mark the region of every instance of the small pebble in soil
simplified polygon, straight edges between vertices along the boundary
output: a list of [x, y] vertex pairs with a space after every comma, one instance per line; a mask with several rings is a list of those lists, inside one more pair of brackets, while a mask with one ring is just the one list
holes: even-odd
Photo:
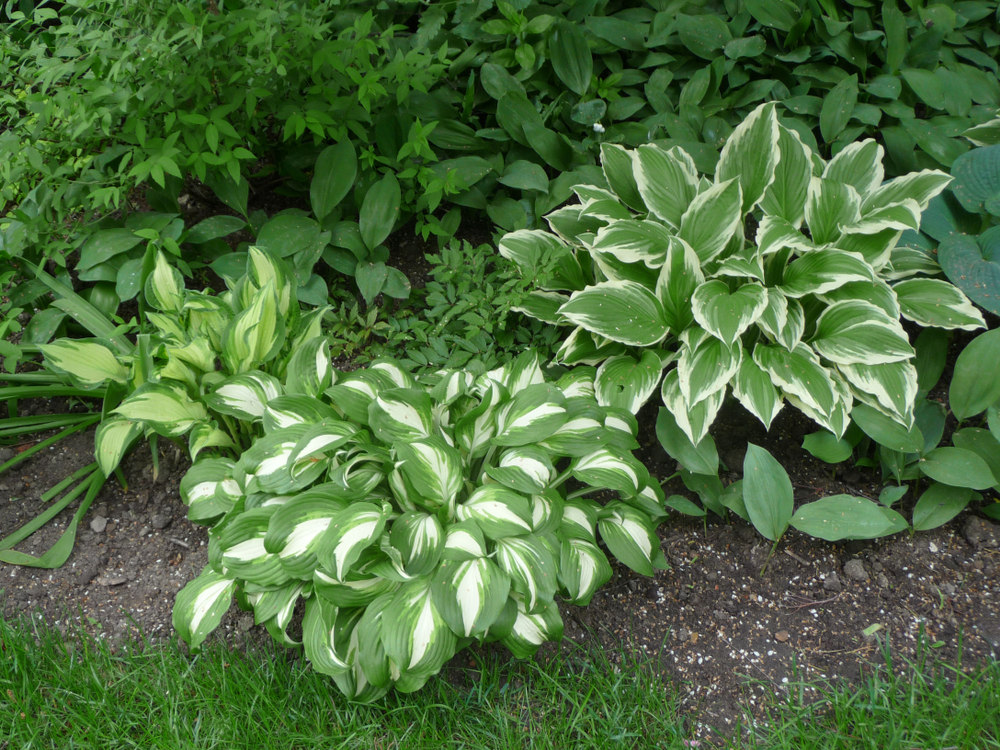
[[0, 462], [4, 462], [8, 461], [13, 458], [15, 454], [13, 450], [9, 448], [0, 448]]
[[110, 587], [120, 585], [126, 583], [127, 579], [125, 577], [117, 576], [104, 576], [97, 579], [96, 583], [100, 585]]
[[844, 574], [849, 578], [856, 581], [865, 581], [869, 578], [868, 574], [860, 560], [855, 559], [847, 562], [844, 566]]
[[783, 643], [789, 641], [789, 635], [787, 631], [782, 630], [777, 632], [774, 637], [779, 642]]
[[238, 622], [238, 627], [241, 632], [248, 632], [252, 628], [254, 624], [254, 618], [248, 615], [240, 618]]
[[94, 533], [103, 533], [108, 525], [108, 520], [104, 517], [99, 515], [91, 520], [90, 527]]
[[978, 547], [982, 545], [993, 547], [997, 547], [997, 540], [996, 525], [977, 517], [973, 516], [967, 519], [963, 527], [962, 532], [968, 543], [974, 547]]
[[884, 589], [889, 587], [889, 583], [888, 579], [884, 573], [878, 573], [876, 580], [879, 587]]
[[711, 582], [714, 582], [718, 580], [718, 573], [712, 571], [706, 572], [706, 579]]
[[827, 575], [823, 583], [824, 590], [837, 593], [842, 591], [843, 587], [841, 582], [836, 572], [834, 571]]
[[169, 526], [172, 520], [171, 516], [163, 514], [156, 514], [151, 517], [151, 524], [154, 529], [161, 530]]

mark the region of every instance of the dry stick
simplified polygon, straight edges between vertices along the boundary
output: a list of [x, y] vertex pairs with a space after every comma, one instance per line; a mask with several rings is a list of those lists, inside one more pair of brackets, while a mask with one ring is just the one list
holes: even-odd
[[185, 548], [190, 549], [190, 545], [183, 541], [173, 537], [167, 537], [167, 540], [170, 542]]
[[785, 606], [785, 609], [794, 610], [812, 606], [816, 606], [833, 602], [840, 598], [839, 594], [828, 599], [816, 601], [810, 600], [798, 605], [790, 606]]
[[788, 549], [784, 549], [785, 553], [802, 564], [805, 565], [809, 565], [808, 561], [797, 555]]

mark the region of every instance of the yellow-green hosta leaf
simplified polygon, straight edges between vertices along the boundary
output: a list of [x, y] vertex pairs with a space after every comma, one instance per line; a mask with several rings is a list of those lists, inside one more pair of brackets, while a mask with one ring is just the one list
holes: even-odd
[[563, 633], [563, 625], [558, 606], [554, 603], [550, 603], [540, 610], [530, 615], [526, 609], [524, 601], [519, 599], [516, 603], [516, 618], [509, 633], [501, 638], [501, 643], [508, 648], [516, 658], [531, 658], [544, 642], [561, 640]]
[[167, 351], [171, 359], [175, 358], [203, 372], [214, 372], [216, 368], [216, 353], [212, 348], [210, 340], [206, 337], [198, 337], [181, 347], [168, 347]]
[[646, 514], [621, 502], [613, 501], [605, 507], [604, 515], [598, 524], [602, 540], [619, 561], [639, 573], [652, 577], [655, 568], [665, 566], [665, 559], [651, 522]]
[[436, 674], [453, 655], [457, 646], [457, 639], [433, 603], [430, 579], [420, 579], [403, 585], [385, 607], [381, 620], [382, 641], [386, 655], [400, 672], [426, 677]]
[[247, 261], [247, 277], [254, 290], [261, 290], [271, 281], [277, 297], [277, 311], [283, 317], [287, 317], [293, 306], [297, 306], [294, 278], [284, 261], [265, 251], [255, 246], [251, 246], [248, 250]]
[[254, 421], [263, 417], [267, 403], [283, 394], [283, 388], [277, 379], [265, 372], [254, 372], [234, 375], [227, 379], [212, 392], [204, 396], [203, 400], [213, 411], [247, 421]]
[[529, 445], [509, 449], [502, 454], [498, 466], [487, 468], [486, 474], [499, 483], [516, 491], [530, 495], [542, 492], [555, 477], [556, 473], [548, 453], [539, 447]]
[[539, 537], [531, 535], [496, 540], [495, 563], [510, 576], [512, 588], [524, 597], [524, 607], [527, 612], [538, 612], [544, 610], [552, 601], [558, 585], [558, 567], [552, 554]]
[[434, 423], [432, 409], [434, 405], [430, 395], [426, 391], [414, 388], [397, 388], [380, 391], [369, 406], [368, 422], [376, 436], [385, 442], [392, 443], [429, 437], [434, 432]]
[[183, 309], [185, 292], [183, 277], [179, 271], [171, 265], [162, 251], [157, 251], [154, 267], [146, 281], [145, 290], [145, 297], [147, 304], [163, 312], [179, 313]]
[[[180, 482], [180, 495], [182, 500], [188, 507], [188, 519], [195, 523], [207, 524], [227, 513], [234, 507], [233, 497], [242, 494], [232, 475], [233, 461], [225, 458], [206, 458], [193, 464]], [[221, 485], [225, 485], [223, 492], [219, 491]]]
[[781, 156], [779, 149], [779, 138], [780, 134], [775, 102], [757, 106], [731, 133], [722, 150], [715, 174], [715, 182], [720, 183], [737, 178], [742, 187], [742, 213], [747, 214], [764, 196], [766, 190], [775, 179], [775, 170]]
[[557, 387], [546, 383], [537, 383], [517, 392], [510, 401], [503, 405], [498, 412], [496, 434], [492, 439], [493, 445], [516, 446], [536, 443], [549, 437], [567, 421], [565, 403], [566, 399]]
[[451, 503], [463, 485], [462, 457], [458, 450], [447, 444], [441, 437], [431, 436], [423, 439], [397, 443], [394, 447], [398, 457], [402, 462], [399, 469], [418, 493], [438, 507]]
[[986, 327], [983, 316], [962, 291], [949, 282], [939, 279], [912, 279], [897, 283], [892, 288], [898, 300], [902, 316], [924, 327], [933, 327], [949, 329], [974, 330]]
[[123, 384], [128, 380], [129, 369], [121, 364], [110, 349], [100, 344], [69, 339], [62, 339], [39, 347], [45, 357], [45, 364], [59, 372], [64, 372], [71, 376], [76, 383], [84, 388], [95, 387], [109, 380]]
[[284, 342], [285, 332], [284, 319], [279, 315], [274, 280], [269, 280], [266, 285], [254, 294], [250, 304], [233, 318], [228, 325], [223, 335], [222, 357], [230, 371], [240, 373], [257, 369], [261, 364], [275, 357]]
[[568, 593], [570, 603], [580, 606], [586, 606], [599, 588], [607, 583], [612, 578], [612, 569], [604, 553], [592, 542], [581, 539], [569, 539], [562, 542], [559, 565], [560, 580]]
[[192, 400], [184, 389], [155, 383], [146, 383], [127, 397], [114, 411], [129, 420], [142, 423], [165, 437], [178, 437], [189, 431], [196, 423], [204, 421], [209, 417], [204, 406], [199, 402]]
[[219, 624], [222, 617], [229, 608], [236, 583], [234, 578], [223, 576], [207, 566], [198, 577], [187, 584], [178, 594], [173, 608], [172, 623], [179, 636], [193, 649], [198, 647]]
[[317, 397], [332, 385], [332, 369], [329, 343], [326, 338], [317, 337], [303, 344], [294, 351], [286, 369], [285, 379], [286, 391], [290, 394], [299, 394]]
[[888, 316], [881, 308], [861, 299], [832, 303], [816, 320], [816, 332], [810, 343], [813, 349], [822, 357], [831, 362], [842, 365], [877, 365], [907, 360], [916, 355], [898, 321]]
[[495, 540], [522, 535], [530, 532], [532, 528], [530, 507], [526, 498], [508, 488], [499, 485], [491, 484], [477, 487], [465, 502], [457, 505], [457, 516], [460, 521], [473, 520], [486, 537]]
[[668, 151], [654, 144], [640, 145], [632, 154], [634, 176], [641, 198], [651, 213], [676, 229], [680, 226], [682, 216], [695, 196], [698, 184], [698, 174], [693, 162], [687, 153], [676, 147]]
[[505, 606], [510, 589], [510, 577], [488, 558], [481, 557], [462, 561], [444, 561], [434, 575], [431, 591], [434, 604], [443, 619], [457, 636], [481, 638], [498, 617]]
[[131, 446], [143, 433], [142, 425], [124, 419], [112, 418], [104, 421], [98, 426], [95, 436], [95, 457], [101, 470], [105, 476], [110, 476], [119, 465], [122, 459]]
[[444, 548], [445, 532], [436, 516], [421, 512], [408, 512], [401, 515], [393, 521], [388, 542], [400, 552], [404, 570], [409, 576], [421, 576], [430, 574], [437, 568]]
[[384, 529], [391, 507], [386, 502], [380, 507], [368, 502], [355, 502], [336, 516], [320, 540], [317, 552], [317, 559], [326, 572], [338, 581], [344, 581], [351, 568], [365, 549], [376, 542]]

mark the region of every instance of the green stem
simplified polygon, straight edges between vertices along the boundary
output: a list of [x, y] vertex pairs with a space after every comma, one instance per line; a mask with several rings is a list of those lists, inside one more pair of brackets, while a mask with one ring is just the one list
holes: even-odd
[[599, 491], [599, 490], [592, 487], [586, 487], [567, 494], [566, 500], [570, 500], [578, 498], [591, 493]]
[[55, 504], [13, 533], [0, 541], [0, 550], [9, 549], [28, 537], [57, 515], [75, 499], [93, 484], [94, 475], [93, 474], [78, 485]]
[[41, 496], [41, 501], [46, 502], [60, 494], [65, 488], [81, 477], [92, 472], [99, 465], [95, 462], [75, 472], [63, 480]]
[[0, 474], [1, 474], [14, 466], [24, 461], [36, 453], [79, 431], [83, 430], [100, 421], [100, 416], [96, 415], [83, 422], [68, 428], [16, 456], [0, 466]]
[[481, 483], [486, 469], [493, 457], [496, 451], [496, 446], [491, 446], [479, 465], [478, 476], [478, 482]]
[[552, 484], [550, 485], [553, 489], [560, 486], [571, 476], [572, 471], [572, 467], [570, 467], [556, 477]]
[[767, 558], [759, 574], [762, 577], [766, 572], [769, 563], [773, 557], [782, 535], [779, 535], [777, 539], [774, 542]]
[[63, 381], [48, 372], [17, 373], [13, 374], [4, 372], [0, 372], [0, 382], [23, 383], [47, 383], [57, 385], [64, 385]]

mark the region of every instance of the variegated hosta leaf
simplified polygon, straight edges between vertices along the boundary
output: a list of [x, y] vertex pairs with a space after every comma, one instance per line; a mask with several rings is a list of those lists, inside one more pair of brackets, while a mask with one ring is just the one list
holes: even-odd
[[188, 444], [191, 460], [195, 461], [202, 450], [212, 447], [231, 448], [236, 446], [229, 434], [219, 428], [216, 421], [198, 423], [191, 430], [188, 437]]
[[889, 263], [881, 271], [881, 276], [891, 281], [905, 279], [917, 275], [934, 275], [944, 272], [930, 249], [912, 245], [896, 246], [891, 250]]
[[202, 397], [212, 411], [246, 421], [253, 421], [263, 417], [267, 403], [282, 394], [284, 390], [277, 378], [263, 372], [253, 372], [231, 376], [212, 392]]
[[292, 618], [295, 605], [301, 595], [311, 596], [310, 584], [302, 581], [293, 581], [283, 586], [256, 591], [244, 591], [246, 598], [253, 608], [255, 625], [265, 624], [277, 641], [289, 646], [300, 644], [289, 637], [285, 631]]
[[254, 294], [250, 305], [237, 314], [230, 322], [223, 335], [222, 357], [230, 372], [242, 373], [257, 369], [261, 364], [275, 358], [285, 341], [285, 322], [278, 310], [278, 301], [273, 279]]
[[640, 574], [652, 576], [656, 567], [663, 568], [666, 564], [659, 540], [654, 531], [646, 514], [621, 502], [613, 501], [605, 507], [603, 516], [598, 524], [601, 538], [618, 560]]
[[454, 633], [460, 637], [481, 638], [500, 614], [506, 603], [510, 589], [510, 577], [488, 558], [481, 557], [463, 561], [447, 561], [441, 564], [434, 576], [431, 590], [434, 606]]
[[309, 461], [314, 463], [332, 454], [356, 435], [358, 428], [350, 423], [337, 420], [326, 420], [307, 428], [298, 441], [288, 460], [293, 472], [297, 472], [303, 463]]
[[[297, 311], [296, 288], [294, 277], [291, 271], [283, 260], [255, 246], [251, 246], [248, 250], [247, 263], [247, 279], [250, 295], [263, 288], [269, 283], [273, 284], [278, 305], [277, 311], [283, 318], [287, 318], [291, 309]], [[247, 297], [244, 301], [244, 308], [246, 305]]]
[[480, 527], [475, 521], [470, 519], [450, 525], [447, 530], [442, 555], [442, 560], [463, 561], [486, 556], [487, 552], [486, 540]]
[[533, 291], [522, 297], [520, 304], [512, 308], [512, 310], [551, 325], [564, 325], [566, 321], [559, 315], [559, 309], [569, 299], [568, 295], [559, 292]]
[[694, 292], [692, 298], [692, 306], [694, 317], [703, 328], [730, 346], [760, 317], [768, 305], [768, 294], [764, 287], [757, 284], [744, 284], [731, 294], [727, 284], [719, 280], [711, 280], [700, 285]]
[[395, 593], [379, 596], [367, 606], [357, 629], [358, 635], [358, 649], [357, 662], [363, 674], [370, 684], [382, 689], [387, 689], [392, 685], [393, 679], [399, 675], [399, 670], [386, 656], [382, 638], [383, 615], [386, 607], [392, 600]]
[[458, 370], [445, 373], [441, 379], [430, 391], [432, 397], [437, 403], [448, 405], [452, 404], [457, 400], [471, 391], [475, 380], [473, 373], [465, 370]]
[[321, 336], [324, 328], [324, 316], [333, 308], [328, 305], [315, 308], [300, 317], [296, 326], [296, 332], [290, 346], [290, 351], [295, 352], [314, 339]]
[[510, 632], [505, 634], [500, 640], [516, 658], [529, 658], [535, 654], [543, 642], [554, 640], [561, 640], [563, 633], [563, 623], [556, 603], [551, 603], [536, 613], [528, 614], [523, 601], [518, 599], [516, 603], [516, 617], [511, 626]]
[[510, 449], [502, 453], [498, 467], [488, 467], [486, 474], [497, 482], [516, 491], [526, 494], [535, 494], [543, 491], [555, 477], [556, 473], [548, 453], [539, 447], [527, 445]]
[[697, 171], [689, 155], [678, 148], [666, 150], [654, 144], [640, 145], [631, 153], [633, 164], [633, 173], [642, 201], [651, 213], [676, 229], [680, 226], [682, 216], [696, 195], [698, 181]]
[[226, 525], [219, 538], [222, 564], [229, 574], [262, 586], [276, 586], [287, 582], [291, 578], [282, 567], [276, 554], [269, 553], [265, 547], [264, 540], [270, 519], [277, 510], [273, 508], [255, 508], [239, 515]]
[[594, 367], [581, 366], [574, 368], [561, 377], [556, 384], [567, 400], [575, 398], [591, 399], [595, 397], [595, 381], [598, 372]]
[[395, 592], [399, 587], [401, 583], [379, 576], [369, 576], [350, 574], [345, 581], [338, 581], [325, 573], [319, 567], [313, 571], [313, 586], [317, 595], [338, 607], [363, 607], [369, 605], [381, 596]]
[[412, 374], [396, 360], [388, 357], [380, 357], [371, 363], [369, 370], [387, 378], [393, 384], [386, 387], [407, 388], [414, 388], [418, 384]]
[[336, 411], [315, 397], [304, 395], [283, 395], [270, 400], [265, 408], [263, 416], [263, 425], [265, 434], [296, 425], [304, 425], [311, 426], [326, 421], [333, 421], [337, 419]]
[[633, 163], [630, 152], [618, 144], [602, 143], [600, 148], [602, 170], [608, 183], [615, 195], [634, 210], [645, 213], [647, 209], [639, 192], [633, 172]]
[[825, 309], [816, 322], [816, 332], [810, 344], [818, 354], [831, 362], [846, 365], [858, 364], [875, 365], [901, 361], [913, 357], [915, 353], [897, 319], [892, 318], [879, 308], [867, 301], [854, 300], [835, 303]]
[[757, 230], [755, 241], [759, 252], [764, 258], [783, 250], [792, 250], [796, 252], [803, 253], [814, 251], [819, 248], [786, 219], [770, 215], [764, 215]]
[[[582, 271], [574, 253], [564, 242], [554, 235], [538, 230], [521, 229], [507, 234], [501, 240], [498, 246], [499, 251], [502, 256], [514, 262], [525, 277], [539, 279], [540, 289], [551, 291], [573, 291], [582, 288], [585, 284]], [[557, 268], [554, 273], [540, 277], [543, 266], [555, 259]]]
[[685, 433], [693, 444], [697, 445], [706, 436], [720, 409], [725, 395], [725, 388], [719, 389], [694, 405], [688, 404], [680, 387], [678, 372], [676, 368], [667, 373], [661, 385], [661, 396], [664, 404], [674, 417], [678, 425]]
[[577, 480], [596, 488], [609, 488], [630, 495], [638, 492], [648, 482], [648, 470], [630, 454], [606, 448], [603, 448], [589, 455], [580, 458], [573, 465], [573, 475]]
[[508, 392], [504, 386], [490, 379], [488, 387], [483, 396], [480, 404], [460, 418], [455, 425], [455, 439], [457, 444], [473, 458], [477, 458], [487, 451], [491, 441], [496, 432], [496, 411], [500, 405], [509, 399]]
[[684, 213], [678, 233], [678, 238], [689, 244], [703, 264], [715, 259], [721, 254], [737, 231], [742, 231], [741, 210], [744, 201], [739, 180], [733, 179], [711, 185], [697, 194]]
[[949, 282], [938, 279], [912, 279], [897, 283], [891, 288], [897, 296], [902, 316], [925, 327], [936, 327], [949, 329], [974, 330], [987, 327], [982, 315], [961, 290]]
[[926, 210], [931, 199], [942, 192], [953, 178], [943, 172], [936, 170], [923, 170], [898, 177], [879, 186], [866, 196], [861, 208], [863, 214], [867, 214], [881, 207], [908, 199], [913, 199], [919, 204], [921, 211]]
[[222, 335], [232, 315], [232, 309], [220, 298], [212, 295], [187, 292], [182, 313], [187, 315], [189, 330], [207, 338], [214, 353], [220, 351], [222, 346]]
[[874, 282], [875, 274], [871, 267], [859, 256], [832, 248], [828, 248], [821, 251], [808, 253], [794, 261], [785, 269], [784, 278], [780, 289], [787, 297], [800, 298], [808, 294], [823, 294], [851, 282], [862, 281]]
[[667, 246], [671, 243], [672, 235], [668, 229], [658, 222], [632, 219], [614, 222], [599, 230], [590, 250], [592, 254], [609, 254], [622, 263], [642, 263], [649, 268], [656, 269], [663, 265]]
[[381, 620], [382, 640], [386, 655], [401, 673], [410, 673], [418, 677], [428, 677], [437, 673], [455, 652], [457, 644], [456, 637], [434, 605], [430, 579], [421, 579], [403, 585], [395, 594], [383, 612]]
[[257, 440], [240, 458], [237, 464], [237, 473], [242, 472], [247, 477], [243, 487], [248, 494], [262, 492], [279, 494], [303, 488], [320, 477], [325, 468], [325, 464], [314, 462], [297, 464], [292, 460], [292, 456], [299, 442], [311, 427], [306, 425], [293, 425], [293, 426], [272, 432]]
[[591, 453], [595, 448], [607, 442], [609, 437], [608, 432], [604, 426], [605, 412], [592, 401], [567, 399], [566, 406], [567, 420], [554, 433], [544, 440], [539, 442], [539, 446], [554, 455], [565, 456], [581, 456]]
[[345, 502], [318, 493], [308, 492], [294, 498], [276, 510], [269, 523], [263, 546], [268, 552], [277, 554], [280, 563], [289, 576], [303, 580], [312, 580], [317, 564], [317, 553], [322, 535], [326, 532], [334, 518], [346, 508]]
[[336, 383], [324, 392], [333, 402], [350, 420], [364, 425], [368, 424], [369, 406], [381, 390], [387, 390], [399, 387], [388, 372], [371, 368], [367, 370], [357, 371], [339, 378]]
[[837, 248], [861, 256], [875, 271], [882, 272], [888, 264], [895, 248], [903, 233], [899, 230], [887, 229], [870, 234], [864, 234], [857, 231], [858, 227], [846, 227], [844, 233], [837, 242]]
[[850, 384], [858, 398], [887, 414], [908, 428], [913, 424], [913, 409], [918, 387], [916, 369], [910, 361], [900, 361], [895, 363], [871, 365], [861, 364], [838, 365], [838, 369]]
[[407, 441], [431, 436], [434, 428], [432, 410], [433, 404], [430, 394], [423, 390], [398, 388], [381, 391], [369, 405], [368, 421], [374, 433], [385, 442]]
[[531, 511], [526, 498], [508, 488], [498, 485], [484, 485], [477, 488], [464, 503], [457, 505], [457, 516], [460, 521], [473, 520], [487, 537], [496, 540], [528, 533], [532, 530]]
[[801, 304], [797, 299], [785, 297], [780, 289], [772, 287], [766, 290], [768, 303], [766, 307], [756, 322], [759, 327], [771, 338], [786, 349], [792, 352], [799, 343], [805, 328], [805, 315]]
[[611, 357], [598, 368], [595, 383], [597, 401], [602, 406], [613, 406], [626, 409], [635, 414], [647, 402], [658, 386], [664, 368], [669, 361], [665, 361], [651, 351], [645, 350], [638, 362], [630, 356]]
[[583, 364], [588, 365], [598, 365], [609, 357], [623, 353], [626, 349], [622, 344], [615, 342], [609, 342], [598, 345], [596, 340], [607, 341], [602, 337], [596, 336], [582, 327], [577, 327], [562, 343], [556, 353], [553, 361], [567, 365]]
[[785, 393], [794, 396], [813, 409], [825, 415], [831, 414], [837, 399], [834, 383], [828, 371], [820, 364], [816, 355], [808, 346], [801, 344], [791, 351], [777, 346], [758, 344], [754, 347], [753, 360]]
[[636, 495], [620, 495], [622, 501], [646, 513], [654, 522], [667, 516], [665, 508], [666, 498], [659, 481], [651, 475], [645, 486]]
[[[630, 411], [615, 407], [604, 407], [604, 426], [608, 435], [607, 443], [609, 447], [616, 448], [621, 451], [627, 451], [636, 450], [639, 446], [636, 439], [638, 435], [638, 423], [635, 417]], [[586, 455], [594, 451], [589, 451]]]
[[316, 671], [328, 675], [339, 675], [350, 670], [357, 656], [356, 651], [349, 656], [352, 637], [363, 614], [363, 609], [341, 609], [319, 597], [313, 597], [306, 602], [305, 616], [303, 622], [303, 645], [306, 656]]
[[94, 453], [99, 467], [105, 476], [110, 477], [132, 445], [143, 433], [143, 425], [123, 419], [113, 418], [104, 420], [97, 428], [94, 440]]
[[853, 282], [846, 284], [819, 297], [821, 301], [829, 305], [839, 302], [861, 300], [871, 303], [880, 309], [893, 320], [898, 321], [901, 313], [899, 303], [896, 295], [892, 288], [879, 277], [875, 282]]
[[805, 209], [805, 220], [809, 227], [813, 242], [819, 245], [835, 242], [842, 232], [842, 228], [857, 224], [861, 218], [860, 207], [862, 198], [852, 186], [830, 179], [813, 177], [810, 183]]
[[869, 235], [875, 235], [887, 230], [900, 231], [919, 231], [921, 213], [919, 205], [913, 199], [907, 199], [903, 202], [892, 204], [879, 208], [864, 216], [853, 225], [846, 225], [841, 228], [845, 233]]
[[438, 507], [451, 503], [463, 485], [463, 466], [461, 454], [437, 435], [409, 442], [399, 442], [394, 445], [398, 457], [402, 462], [399, 469], [422, 497], [432, 502]]
[[533, 350], [527, 350], [499, 368], [488, 372], [478, 380], [477, 386], [485, 394], [486, 383], [491, 380], [502, 385], [512, 397], [529, 386], [545, 383], [545, 378], [542, 372], [538, 353]]
[[332, 385], [332, 369], [329, 343], [326, 338], [317, 337], [309, 341], [294, 351], [287, 365], [285, 379], [286, 389], [289, 394], [298, 394], [317, 397]]
[[569, 539], [562, 542], [559, 566], [561, 583], [568, 593], [570, 603], [580, 606], [586, 606], [599, 588], [607, 583], [612, 578], [612, 569], [604, 553], [592, 542], [580, 539]]
[[828, 413], [821, 412], [791, 393], [784, 394], [792, 406], [796, 408], [823, 428], [831, 432], [839, 439], [843, 437], [851, 422], [850, 414], [853, 404], [853, 395], [850, 387], [835, 369], [827, 372], [833, 382], [835, 398], [832, 410]]
[[694, 321], [691, 299], [695, 289], [705, 281], [698, 255], [685, 241], [674, 237], [667, 249], [666, 256], [657, 281], [656, 295], [662, 305], [665, 323], [673, 333], [677, 334], [689, 327]]
[[760, 205], [766, 216], [774, 216], [787, 222], [796, 229], [800, 227], [804, 218], [804, 205], [812, 173], [810, 150], [802, 142], [797, 132], [779, 124], [778, 148], [780, 156], [774, 170], [774, 180], [766, 189]]
[[607, 281], [589, 287], [573, 294], [570, 300], [560, 310], [560, 314], [573, 323], [613, 341], [634, 346], [653, 346], [666, 336], [668, 328], [662, 303], [647, 287], [633, 281]]
[[124, 385], [129, 375], [128, 369], [117, 360], [113, 352], [102, 344], [69, 339], [62, 339], [39, 347], [45, 357], [46, 365], [58, 372], [65, 372], [80, 386], [86, 388], [95, 387], [110, 380]]
[[769, 429], [771, 423], [783, 406], [782, 398], [780, 393], [773, 384], [770, 374], [761, 369], [748, 354], [745, 354], [733, 381], [733, 394], [748, 411], [755, 416]]
[[547, 605], [552, 603], [558, 584], [558, 570], [556, 562], [552, 554], [539, 537], [531, 535], [497, 540], [495, 558], [497, 565], [510, 576], [512, 588], [524, 597], [525, 611], [531, 613], [542, 611]]
[[497, 415], [496, 435], [492, 439], [493, 445], [516, 446], [536, 443], [550, 436], [567, 421], [564, 396], [557, 387], [546, 383], [539, 383], [527, 387], [514, 395], [512, 399], [501, 407]]
[[731, 133], [722, 150], [714, 179], [720, 183], [737, 177], [743, 188], [742, 213], [748, 213], [764, 196], [767, 189], [775, 179], [775, 170], [782, 156], [779, 150], [779, 138], [780, 134], [775, 103], [759, 105]]
[[393, 521], [390, 537], [390, 544], [400, 552], [405, 572], [412, 576], [421, 576], [429, 574], [438, 566], [445, 543], [445, 531], [435, 516], [420, 512], [409, 512], [403, 514]]
[[530, 500], [531, 515], [533, 532], [537, 535], [548, 534], [557, 530], [560, 526], [564, 511], [565, 501], [560, 493], [553, 488], [542, 493], [533, 495]]
[[234, 578], [221, 575], [207, 566], [198, 577], [188, 583], [177, 595], [172, 614], [173, 627], [190, 648], [196, 649], [219, 624], [223, 615], [229, 609], [236, 583]]
[[[182, 479], [179, 488], [181, 499], [188, 507], [188, 519], [195, 523], [209, 523], [231, 510], [234, 504], [231, 498], [240, 496], [241, 492], [232, 477], [233, 461], [225, 458], [205, 458], [193, 464]], [[228, 484], [226, 492], [218, 492], [219, 485]]]
[[165, 312], [180, 313], [184, 303], [184, 282], [182, 274], [167, 259], [162, 251], [157, 251], [154, 267], [146, 281], [144, 292], [146, 303], [155, 309]]
[[365, 549], [376, 542], [384, 529], [391, 507], [387, 502], [380, 507], [368, 502], [355, 502], [335, 516], [319, 541], [316, 556], [323, 569], [338, 581], [345, 581], [347, 574]]
[[568, 539], [581, 539], [596, 543], [596, 527], [601, 508], [595, 501], [584, 498], [578, 498], [564, 502], [562, 521], [559, 527], [559, 538]]
[[146, 383], [129, 395], [114, 411], [130, 421], [140, 422], [164, 437], [178, 437], [183, 435], [197, 423], [207, 419], [208, 414], [201, 402], [192, 400], [184, 389], [157, 383]]
[[686, 331], [677, 370], [681, 390], [687, 403], [693, 406], [719, 390], [724, 389], [739, 368], [743, 348], [739, 344], [732, 346], [700, 329], [694, 328]]
[[846, 145], [826, 166], [822, 177], [852, 186], [863, 199], [881, 185], [884, 178], [883, 158], [885, 150], [873, 138]]

